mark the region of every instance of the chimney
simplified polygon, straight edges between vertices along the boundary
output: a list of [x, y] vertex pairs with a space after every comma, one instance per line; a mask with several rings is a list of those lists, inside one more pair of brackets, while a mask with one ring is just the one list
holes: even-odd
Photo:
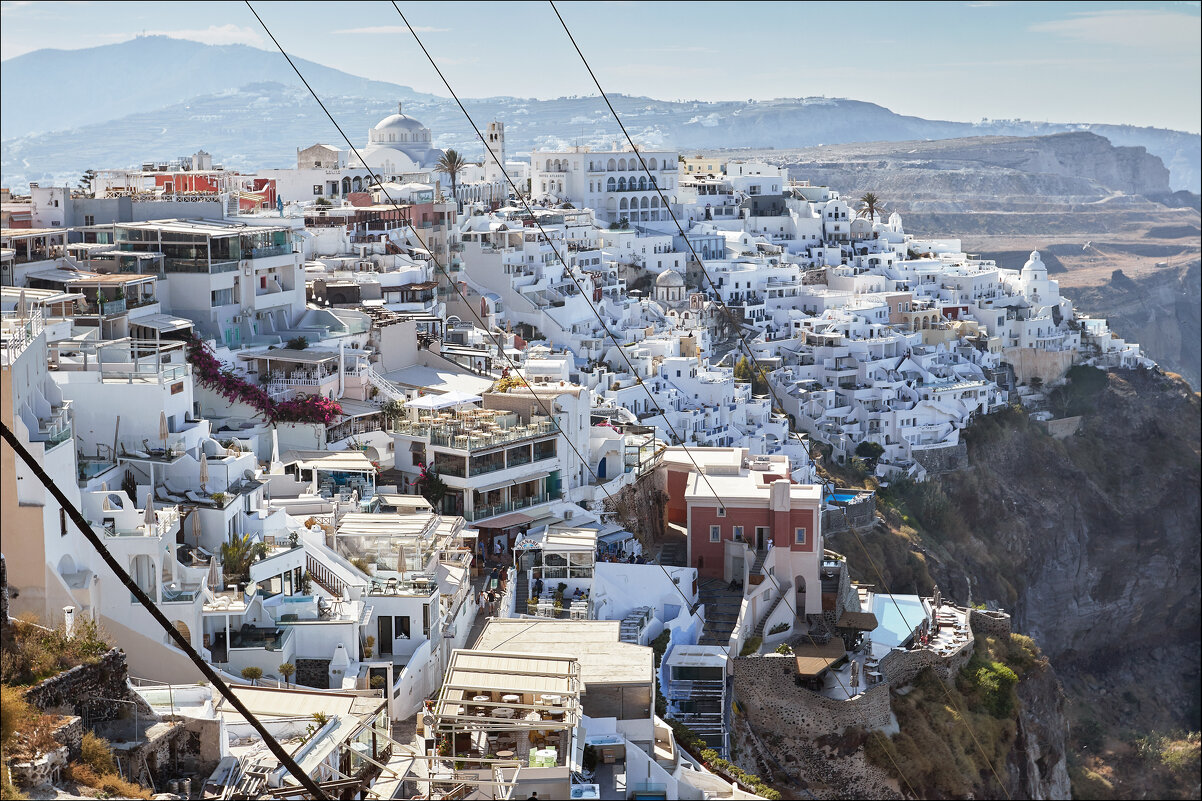
[[75, 606], [66, 606], [63, 608], [64, 618], [64, 626], [65, 636], [67, 640], [73, 640], [75, 624]]

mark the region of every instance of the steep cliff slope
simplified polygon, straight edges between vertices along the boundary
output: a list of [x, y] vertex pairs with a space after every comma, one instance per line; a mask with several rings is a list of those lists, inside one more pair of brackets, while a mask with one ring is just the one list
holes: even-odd
[[[896, 485], [885, 493], [885, 525], [865, 537], [866, 548], [894, 591], [923, 591], [933, 578], [946, 594], [963, 602], [993, 602], [1013, 612], [1016, 629], [1034, 637], [1065, 683], [1069, 720], [1093, 734], [1074, 739], [1070, 761], [1079, 766], [1102, 746], [1121, 756], [1144, 739], [1177, 730], [1199, 730], [1199, 625], [1202, 612], [1199, 545], [1202, 432], [1199, 397], [1182, 380], [1147, 371], [1123, 371], [1103, 378], [1082, 372], [1060, 402], [1084, 416], [1078, 433], [1061, 441], [1048, 436], [1022, 413], [1012, 411], [979, 420], [967, 433], [971, 468], [922, 486]], [[1114, 758], [1108, 768], [1116, 797], [1134, 796], [1146, 762]], [[862, 581], [876, 581], [855, 540], [837, 543]], [[1155, 793], [1194, 796], [1187, 779], [1174, 788], [1171, 775]]]

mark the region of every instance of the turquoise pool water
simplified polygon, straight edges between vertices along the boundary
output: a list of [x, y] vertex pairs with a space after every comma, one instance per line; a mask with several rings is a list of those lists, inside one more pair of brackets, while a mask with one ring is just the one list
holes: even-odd
[[826, 497], [826, 502], [830, 503], [834, 502], [849, 503], [855, 500], [858, 496], [854, 493], [829, 493]]
[[913, 629], [919, 625], [926, 615], [920, 599], [915, 595], [894, 595], [878, 594], [873, 596], [872, 611], [878, 622], [878, 626], [871, 634], [874, 652], [880, 653], [902, 644], [910, 639]]

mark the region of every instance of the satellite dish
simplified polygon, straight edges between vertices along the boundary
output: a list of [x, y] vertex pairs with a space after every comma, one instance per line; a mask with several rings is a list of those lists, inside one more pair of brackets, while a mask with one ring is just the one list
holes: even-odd
[[428, 729], [433, 727], [435, 723], [435, 719], [432, 714], [426, 713], [428, 714], [423, 715], [423, 727]]

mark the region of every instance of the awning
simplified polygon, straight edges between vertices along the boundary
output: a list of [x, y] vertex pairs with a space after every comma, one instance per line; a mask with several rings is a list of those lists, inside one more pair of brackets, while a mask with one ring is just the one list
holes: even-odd
[[466, 404], [480, 402], [484, 399], [480, 396], [455, 390], [439, 395], [427, 395], [405, 403], [406, 408], [424, 410], [438, 410]]
[[130, 326], [141, 326], [153, 329], [161, 333], [166, 333], [193, 328], [193, 324], [191, 320], [167, 314], [157, 313], [134, 319], [129, 320]]
[[532, 518], [527, 515], [520, 513], [511, 513], [483, 522], [477, 522], [477, 527], [481, 529], [502, 529], [514, 527], [532, 522]]

